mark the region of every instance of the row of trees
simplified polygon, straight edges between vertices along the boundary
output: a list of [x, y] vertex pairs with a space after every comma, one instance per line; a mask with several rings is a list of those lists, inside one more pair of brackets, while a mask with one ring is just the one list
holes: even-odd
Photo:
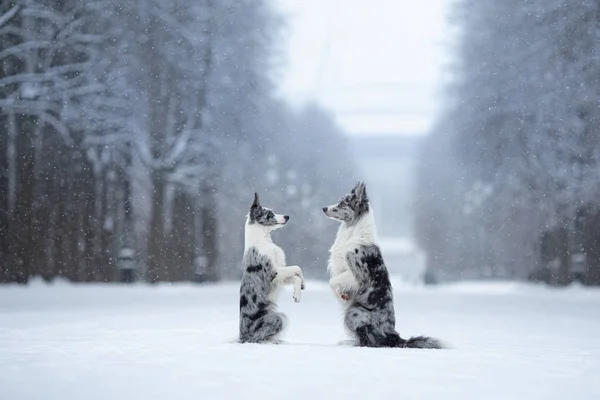
[[600, 189], [600, 43], [600, 1], [536, 0], [526, 1], [464, 0], [458, 4], [453, 20], [460, 29], [457, 53], [456, 78], [450, 86], [444, 109], [422, 150], [416, 223], [420, 243], [428, 252], [430, 268], [449, 279], [491, 276], [522, 279], [537, 276], [544, 270], [545, 279], [555, 283], [565, 283], [572, 280], [575, 272], [581, 272], [588, 283], [600, 283], [600, 265], [598, 212]]
[[321, 203], [352, 178], [342, 135], [329, 116], [314, 106], [294, 111], [275, 97], [272, 77], [278, 53], [276, 39], [283, 22], [266, 0], [139, 0], [122, 2], [115, 0], [7, 0], [0, 3], [0, 282], [25, 282], [36, 274], [48, 280], [58, 276], [75, 281], [97, 281], [132, 280], [136, 274], [151, 282], [201, 279], [209, 281], [238, 276], [243, 242], [243, 221], [255, 190], [261, 191], [265, 204], [286, 206], [285, 212], [303, 219], [295, 229], [291, 256], [298, 263], [307, 262], [307, 274], [324, 272], [325, 247], [313, 240], [312, 230], [333, 229], [317, 218]]

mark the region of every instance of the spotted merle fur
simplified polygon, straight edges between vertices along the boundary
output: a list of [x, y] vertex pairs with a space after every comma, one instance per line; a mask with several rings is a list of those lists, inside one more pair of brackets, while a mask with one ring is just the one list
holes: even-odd
[[346, 328], [355, 336], [359, 346], [372, 347], [401, 347], [424, 348], [443, 348], [442, 343], [436, 339], [422, 336], [411, 338], [407, 340], [400, 337], [395, 328], [395, 314], [392, 287], [387, 269], [384, 262], [380, 248], [374, 244], [367, 246], [360, 246], [347, 254], [347, 262], [358, 283], [358, 289], [349, 302], [344, 320]]
[[392, 288], [387, 270], [382, 257], [380, 249], [375, 245], [357, 247], [348, 253], [346, 257], [350, 269], [354, 275], [358, 284], [358, 288], [347, 307], [344, 321], [346, 327], [356, 338], [359, 346], [376, 347], [401, 347], [403, 341], [395, 330], [395, 318]]
[[327, 216], [342, 222], [336, 241], [331, 250], [333, 258], [341, 251], [343, 252], [347, 269], [352, 275], [355, 282], [347, 281], [351, 289], [344, 288], [345, 310], [344, 324], [359, 346], [372, 347], [444, 348], [443, 344], [437, 339], [421, 336], [404, 340], [395, 329], [395, 314], [392, 287], [387, 269], [380, 249], [375, 242], [375, 228], [366, 191], [366, 185], [361, 182], [336, 205], [323, 208]]
[[239, 338], [242, 343], [256, 343], [270, 340], [277, 336], [284, 328], [286, 319], [285, 315], [276, 311], [276, 306], [270, 296], [276, 285], [275, 281], [276, 273], [272, 262], [268, 257], [261, 255], [256, 247], [251, 247], [245, 253], [243, 261], [245, 266], [240, 289], [240, 315]]

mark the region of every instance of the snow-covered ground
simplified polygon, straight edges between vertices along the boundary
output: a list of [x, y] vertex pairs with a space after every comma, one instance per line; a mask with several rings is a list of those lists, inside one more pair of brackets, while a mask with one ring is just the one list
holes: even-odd
[[231, 342], [236, 337], [238, 298], [236, 285], [204, 287], [190, 285], [121, 287], [96, 285], [83, 286], [34, 284], [27, 288], [0, 287], [0, 399], [88, 400], [147, 399], [359, 399], [600, 399], [600, 290], [578, 288], [552, 289], [516, 284], [460, 284], [426, 288], [396, 287], [397, 326], [402, 335], [429, 334], [453, 343], [453, 350], [368, 349], [336, 346], [344, 336], [339, 308], [324, 284], [310, 281], [300, 304], [292, 303], [290, 290], [282, 293], [281, 308], [289, 315], [290, 325], [283, 345], [242, 345]]

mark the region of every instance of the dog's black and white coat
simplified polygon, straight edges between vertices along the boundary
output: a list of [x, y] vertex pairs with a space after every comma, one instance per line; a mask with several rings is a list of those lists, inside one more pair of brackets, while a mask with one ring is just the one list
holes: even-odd
[[293, 298], [296, 302], [300, 301], [301, 292], [304, 288], [304, 280], [302, 271], [299, 266], [286, 266], [285, 254], [281, 248], [274, 244], [271, 238], [271, 232], [285, 225], [290, 218], [286, 215], [280, 215], [260, 205], [259, 196], [255, 193], [254, 201], [247, 216], [245, 227], [245, 248], [243, 260], [244, 270], [242, 277], [240, 291], [240, 309], [239, 342], [245, 343], [276, 342], [286, 325], [286, 316], [276, 310], [276, 302], [279, 292], [284, 284], [294, 284]]
[[360, 182], [345, 196], [337, 204], [322, 208], [327, 217], [342, 222], [331, 250], [328, 268], [330, 275], [330, 285], [338, 298], [345, 306], [345, 326], [353, 339], [353, 344], [370, 347], [444, 348], [442, 342], [436, 339], [421, 336], [403, 340], [395, 329], [395, 315], [391, 282], [380, 248], [376, 245], [376, 230], [364, 183]]

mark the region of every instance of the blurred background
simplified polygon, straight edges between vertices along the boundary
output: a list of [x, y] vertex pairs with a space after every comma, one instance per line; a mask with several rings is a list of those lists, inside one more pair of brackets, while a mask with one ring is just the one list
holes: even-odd
[[291, 264], [300, 264], [309, 278], [326, 278], [326, 258], [338, 226], [322, 216], [321, 208], [338, 200], [360, 179], [367, 182], [382, 247], [390, 272], [405, 281], [416, 284], [479, 279], [530, 280], [556, 284], [600, 284], [600, 209], [600, 143], [598, 139], [600, 86], [600, 1], [535, 0], [430, 0], [422, 3], [403, 0], [175, 0], [168, 2], [156, 0], [2, 0], [0, 4], [0, 282], [26, 283], [35, 277], [49, 281], [58, 278], [76, 282], [212, 282], [240, 277], [244, 219], [256, 190], [265, 205], [292, 216], [289, 226], [275, 234]]

